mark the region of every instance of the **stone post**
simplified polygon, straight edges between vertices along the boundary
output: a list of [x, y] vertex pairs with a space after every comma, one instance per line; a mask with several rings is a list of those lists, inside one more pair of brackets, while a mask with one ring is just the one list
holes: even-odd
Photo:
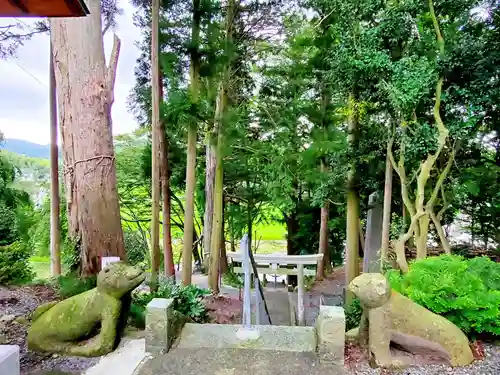
[[19, 346], [15, 345], [0, 345], [0, 375], [20, 375], [20, 365]]
[[305, 320], [304, 297], [305, 290], [304, 281], [304, 265], [299, 263], [297, 268], [298, 270], [298, 286], [297, 301], [298, 307], [297, 305], [298, 311], [298, 325], [303, 326], [305, 325]]
[[242, 253], [243, 262], [242, 263], [244, 274], [244, 284], [243, 307], [243, 324], [244, 328], [249, 329], [251, 325], [251, 276], [250, 261], [248, 253], [248, 236], [246, 233], [241, 240], [240, 249]]
[[383, 208], [377, 193], [376, 192], [369, 195], [369, 208], [367, 216], [367, 220], [363, 266], [363, 273], [378, 273], [381, 271], [380, 256], [380, 250], [382, 243], [382, 241]]
[[244, 277], [244, 286], [243, 309], [243, 325], [236, 333], [237, 338], [242, 341], [259, 339], [259, 332], [257, 329], [253, 329], [251, 323], [251, 277], [252, 271], [249, 253], [248, 234], [245, 234], [241, 240], [240, 251], [242, 252]]
[[319, 359], [321, 363], [331, 365], [344, 366], [345, 328], [345, 315], [343, 307], [320, 305], [320, 311], [316, 322], [316, 326], [318, 338], [318, 349]]
[[154, 298], [147, 306], [146, 319], [146, 352], [154, 354], [164, 354], [169, 350], [178, 332], [182, 325], [175, 321], [173, 306], [173, 299]]

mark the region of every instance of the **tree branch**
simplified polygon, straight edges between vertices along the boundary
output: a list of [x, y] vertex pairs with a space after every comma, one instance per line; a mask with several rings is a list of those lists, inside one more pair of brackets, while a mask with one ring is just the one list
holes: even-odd
[[116, 78], [117, 67], [118, 61], [121, 45], [121, 41], [118, 36], [114, 34], [113, 46], [108, 67], [106, 76], [107, 86], [109, 92], [110, 98], [110, 106], [114, 101], [114, 90]]

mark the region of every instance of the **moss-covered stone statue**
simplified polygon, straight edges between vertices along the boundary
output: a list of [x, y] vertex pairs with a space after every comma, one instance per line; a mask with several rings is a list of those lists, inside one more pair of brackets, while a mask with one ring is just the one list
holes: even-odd
[[392, 357], [390, 349], [391, 340], [397, 342], [397, 337], [406, 337], [407, 343], [413, 344], [412, 340], [421, 348], [425, 346], [429, 349], [446, 354], [446, 358], [451, 366], [461, 366], [470, 364], [473, 360], [473, 355], [467, 337], [458, 327], [443, 317], [433, 313], [393, 290], [384, 276], [378, 273], [366, 273], [357, 277], [349, 284], [348, 289], [358, 297], [363, 307], [363, 316], [359, 331], [360, 340], [368, 345], [369, 352], [372, 362], [381, 367], [403, 367], [409, 364]]
[[32, 324], [28, 332], [27, 340], [29, 349], [42, 352], [58, 353], [67, 355], [92, 357], [104, 355], [113, 351], [117, 342], [118, 328], [124, 297], [143, 282], [146, 275], [141, 271], [122, 262], [116, 262], [108, 265], [99, 272], [97, 279], [97, 287], [62, 301], [40, 305], [32, 314]]

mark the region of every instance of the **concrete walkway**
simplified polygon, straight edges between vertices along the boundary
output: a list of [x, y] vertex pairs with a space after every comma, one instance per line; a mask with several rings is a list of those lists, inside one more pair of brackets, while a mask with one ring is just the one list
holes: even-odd
[[241, 349], [210, 349], [206, 348], [196, 349], [188, 349], [176, 348], [165, 355], [150, 359], [133, 374], [136, 375], [265, 375], [342, 375], [345, 371], [341, 368], [321, 365], [314, 354], [308, 353], [287, 352]]

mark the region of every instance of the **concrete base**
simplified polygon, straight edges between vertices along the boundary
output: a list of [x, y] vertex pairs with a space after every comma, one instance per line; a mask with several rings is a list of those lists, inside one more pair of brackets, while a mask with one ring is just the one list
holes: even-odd
[[345, 315], [343, 307], [321, 305], [319, 314], [316, 323], [318, 338], [318, 353], [321, 364], [331, 364], [339, 366], [344, 366], [345, 332]]
[[274, 351], [307, 352], [314, 353], [316, 350], [316, 333], [314, 327], [271, 326], [267, 325], [255, 326], [251, 326], [259, 331], [259, 338], [251, 340], [239, 340], [238, 333], [243, 327], [239, 325], [203, 324], [195, 324], [189, 323], [184, 326], [177, 348], [195, 349], [200, 348], [232, 348], [264, 350]]
[[134, 371], [141, 363], [146, 356], [145, 347], [145, 339], [136, 339], [134, 340], [124, 340], [115, 351], [105, 356], [101, 357], [100, 361], [94, 366], [87, 370], [83, 375], [132, 375]]
[[0, 375], [20, 375], [20, 367], [19, 346], [15, 345], [0, 345]]

